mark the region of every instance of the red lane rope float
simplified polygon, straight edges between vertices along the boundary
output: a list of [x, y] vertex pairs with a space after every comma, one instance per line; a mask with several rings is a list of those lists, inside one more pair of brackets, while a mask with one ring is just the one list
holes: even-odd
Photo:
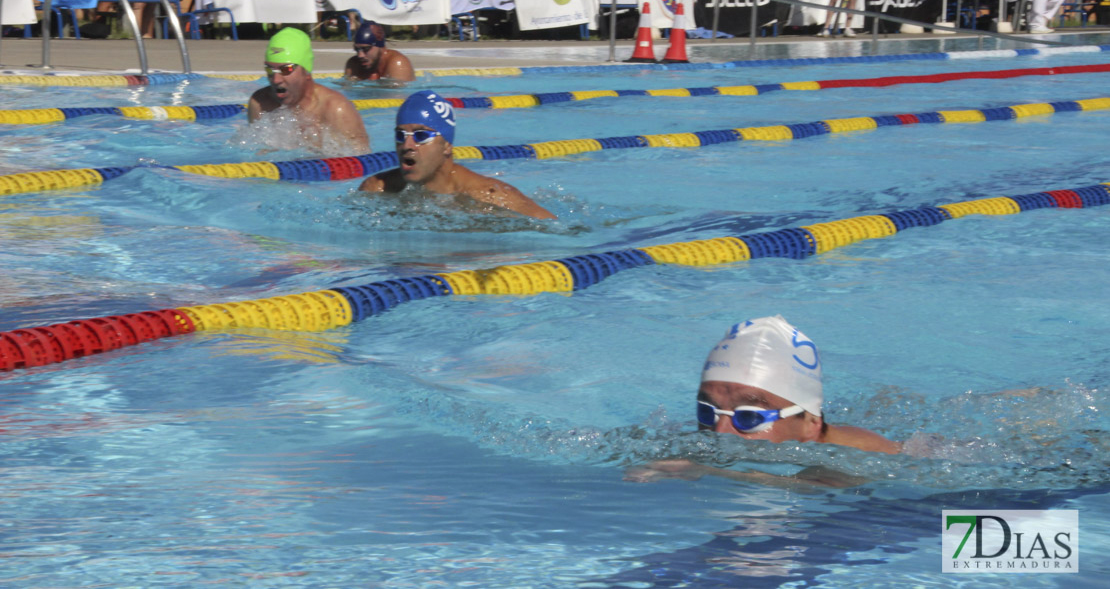
[[[643, 89], [564, 91], [524, 95], [488, 96], [445, 98], [457, 109], [490, 108], [494, 109], [523, 108], [600, 98], [635, 97], [659, 97], [734, 96], [754, 96], [782, 90], [810, 91], [828, 89], [866, 87], [885, 87], [910, 84], [941, 83], [952, 81], [976, 79], [1007, 79], [1029, 76], [1040, 76], [1110, 72], [1110, 64], [1087, 65], [962, 72], [870, 78], [791, 82], [736, 86], [720, 86], [670, 89]], [[0, 124], [48, 124], [94, 114], [118, 115], [133, 119], [148, 120], [176, 119], [190, 121], [230, 118], [246, 111], [243, 104], [224, 104], [200, 106], [47, 108], [0, 110]], [[402, 104], [402, 99], [357, 99], [352, 101], [358, 110], [396, 108]]]
[[1007, 79], [1028, 76], [1041, 76], [1086, 73], [1099, 73], [1110, 72], [1110, 64], [1088, 65], [982, 71], [945, 73], [910, 76], [894, 76], [875, 78], [825, 80], [816, 82], [822, 89], [860, 87], [882, 87], [909, 84], [940, 83], [959, 80], [980, 79]]
[[176, 309], [166, 309], [123, 315], [102, 317], [10, 331], [0, 333], [0, 371], [36, 367], [117, 349], [155, 339], [194, 332], [195, 328], [188, 315]]
[[0, 371], [41, 366], [178, 334], [214, 329], [251, 328], [308, 331], [322, 331], [356, 322], [408, 301], [445, 295], [525, 295], [582, 290], [622, 270], [652, 264], [712, 265], [770, 257], [801, 259], [864, 240], [888, 237], [908, 228], [930, 226], [971, 214], [1004, 215], [1044, 208], [1085, 208], [1110, 204], [1110, 186], [1100, 185], [1007, 197], [993, 197], [833, 221], [750, 234], [592, 254], [547, 261], [392, 280], [364, 285], [253, 300], [95, 318], [41, 327], [22, 328], [0, 333]]

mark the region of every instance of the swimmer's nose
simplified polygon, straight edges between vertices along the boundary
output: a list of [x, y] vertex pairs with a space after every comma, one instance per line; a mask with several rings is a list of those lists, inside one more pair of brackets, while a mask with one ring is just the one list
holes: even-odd
[[731, 421], [727, 416], [721, 415], [718, 418], [712, 430], [719, 433], [737, 433], [733, 427]]

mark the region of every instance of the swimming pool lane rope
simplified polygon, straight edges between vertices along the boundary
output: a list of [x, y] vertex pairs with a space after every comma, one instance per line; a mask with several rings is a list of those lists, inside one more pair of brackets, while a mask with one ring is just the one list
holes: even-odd
[[[881, 127], [944, 123], [968, 123], [1011, 120], [1031, 116], [1068, 112], [1110, 109], [1110, 97], [1081, 100], [1026, 104], [978, 110], [945, 111], [825, 120], [808, 123], [664, 134], [615, 137], [596, 139], [575, 139], [503, 146], [459, 146], [452, 149], [455, 160], [546, 159], [601, 150], [650, 147], [691, 148], [738, 141], [783, 141], [836, 133], [869, 130]], [[30, 172], [0, 176], [0, 196], [95, 185], [140, 168], [168, 168], [194, 174], [226, 178], [261, 178], [291, 181], [341, 181], [375, 174], [400, 166], [395, 151], [356, 156], [303, 160], [167, 166], [146, 164], [137, 166], [96, 168]]]
[[995, 197], [858, 217], [779, 230], [574, 256], [555, 260], [378, 281], [368, 284], [258, 299], [109, 316], [0, 332], [0, 372], [42, 366], [134, 345], [156, 339], [200, 331], [252, 328], [303, 331], [322, 331], [360, 321], [408, 301], [448, 295], [532, 295], [548, 292], [569, 292], [585, 289], [622, 270], [653, 264], [707, 266], [770, 257], [801, 259], [864, 240], [886, 237], [912, 227], [925, 227], [972, 214], [1003, 215], [1044, 208], [1086, 208], [1110, 204], [1110, 189], [1105, 183], [1069, 190], [1057, 190], [1011, 197]]
[[[758, 67], [786, 67], [807, 65], [875, 63], [901, 61], [925, 61], [1042, 56], [1078, 53], [1096, 53], [1110, 51], [1110, 45], [1076, 45], [1076, 46], [1033, 49], [991, 50], [835, 57], [752, 60], [740, 60], [724, 62], [617, 64], [582, 66], [558, 66], [422, 69], [415, 72], [420, 76], [431, 77], [466, 76], [493, 77], [610, 72], [636, 70], [675, 71], [688, 71]], [[211, 78], [241, 81], [255, 81], [264, 78], [261, 74], [190, 74], [110, 75], [0, 75], [0, 85], [93, 87], [116, 86], [139, 86], [173, 84], [184, 81]], [[314, 78], [341, 78], [343, 73], [316, 73]]]
[[[1110, 64], [1089, 65], [930, 74], [925, 75], [795, 82], [749, 85], [698, 87], [689, 88], [568, 91], [521, 95], [463, 97], [445, 98], [456, 108], [489, 108], [494, 109], [523, 108], [577, 101], [634, 96], [645, 97], [755, 96], [777, 91], [809, 91], [844, 88], [883, 87], [910, 84], [938, 83], [975, 79], [1007, 79], [1020, 77], [1110, 72]], [[79, 107], [0, 110], [0, 124], [49, 124], [95, 114], [115, 115], [138, 120], [211, 120], [235, 117], [246, 111], [246, 104], [225, 104], [224, 105], [186, 106]], [[404, 99], [362, 99], [352, 101], [358, 110], [398, 108]]]

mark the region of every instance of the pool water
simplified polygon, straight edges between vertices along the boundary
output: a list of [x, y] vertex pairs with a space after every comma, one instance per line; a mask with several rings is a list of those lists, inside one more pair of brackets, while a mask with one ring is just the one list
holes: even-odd
[[[649, 266], [626, 271], [571, 295], [443, 297], [414, 301], [346, 327], [311, 334], [249, 329], [196, 333], [0, 376], [0, 475], [4, 477], [0, 583], [9, 586], [477, 586], [481, 587], [862, 586], [1098, 586], [1110, 568], [1110, 486], [1105, 410], [1110, 379], [1109, 208], [1039, 210], [1004, 216], [971, 216], [862, 242], [803, 260], [766, 258], [715, 267]], [[700, 148], [607, 150], [552, 160], [469, 161], [473, 170], [509, 181], [560, 217], [554, 222], [492, 218], [356, 193], [357, 181], [305, 183], [210, 178], [147, 166], [93, 188], [11, 195], [0, 199], [0, 331], [137, 311], [260, 298], [391, 279], [769, 230], [984, 197], [1074, 188], [1108, 181], [1105, 134], [1110, 112], [1089, 111], [975, 124], [914, 125], [780, 142], [739, 142]], [[846, 117], [966, 109], [1104, 97], [1110, 74], [1084, 74], [746, 96], [599, 99], [526, 109], [458, 111], [458, 145], [495, 145], [799, 123]], [[874, 455], [840, 447], [750, 442], [695, 431], [693, 400], [704, 356], [732, 323], [777, 313], [798, 326], [823, 350], [827, 419], [911, 441], [914, 455]], [[4, 128], [0, 173], [63, 168], [288, 160], [313, 154], [294, 150], [260, 153], [267, 141], [241, 118], [195, 123], [90, 116], [59, 124]], [[1023, 58], [776, 67], [730, 70], [422, 79], [414, 85], [457, 97], [600, 89], [698, 87], [1106, 63], [1105, 53]], [[940, 522], [943, 509], [1078, 509], [1082, 537], [1079, 575], [947, 575], [940, 573]], [[259, 84], [203, 79], [169, 87], [79, 89], [5, 88], [0, 108], [236, 103]], [[870, 480], [855, 488], [806, 492], [714, 479], [625, 482], [625, 469], [675, 456], [723, 467], [788, 475], [808, 466], [825, 466]], [[362, 111], [375, 151], [389, 151], [393, 112]], [[407, 92], [327, 82], [353, 98], [402, 97]]]

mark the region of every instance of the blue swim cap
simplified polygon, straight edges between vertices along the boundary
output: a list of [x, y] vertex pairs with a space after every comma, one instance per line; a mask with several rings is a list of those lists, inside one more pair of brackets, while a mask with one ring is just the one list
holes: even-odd
[[380, 47], [384, 47], [385, 42], [384, 35], [384, 30], [375, 21], [364, 21], [355, 34], [354, 39], [354, 44], [359, 45], [368, 45]]
[[413, 124], [421, 124], [438, 131], [448, 143], [454, 144], [455, 119], [453, 107], [449, 102], [435, 92], [424, 90], [410, 95], [399, 108], [396, 118], [396, 125]]

